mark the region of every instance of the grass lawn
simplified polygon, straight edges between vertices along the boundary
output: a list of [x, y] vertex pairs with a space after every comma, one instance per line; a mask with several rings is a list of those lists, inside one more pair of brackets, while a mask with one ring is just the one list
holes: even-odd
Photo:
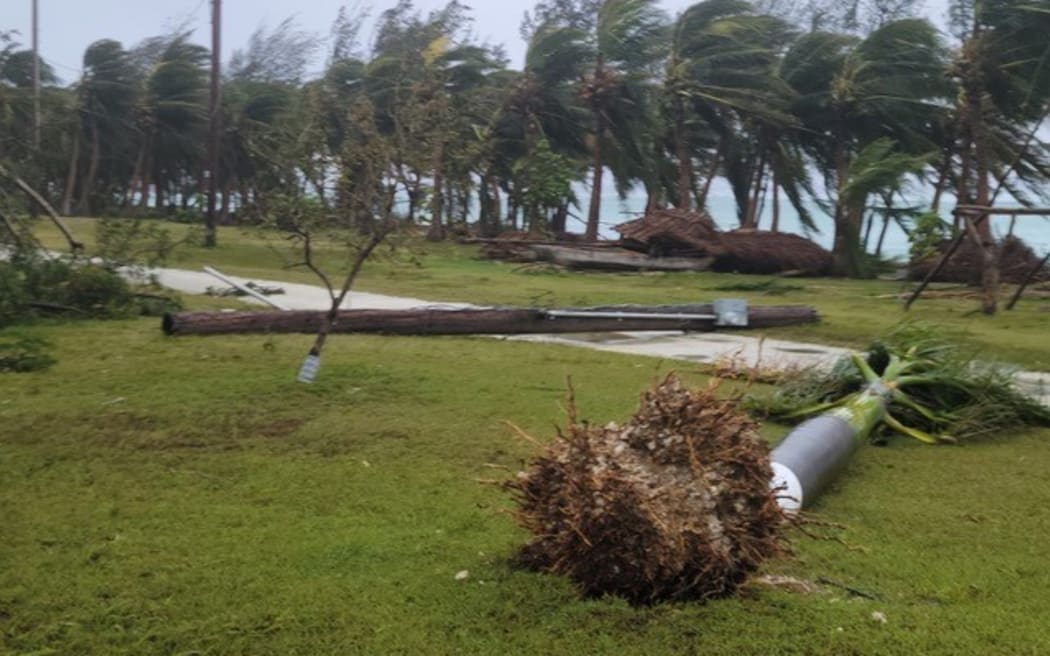
[[[642, 389], [670, 365], [652, 359], [483, 338], [398, 338], [339, 336], [331, 339], [317, 384], [298, 385], [293, 376], [311, 340], [308, 336], [165, 338], [156, 319], [37, 325], [21, 329], [54, 341], [58, 364], [48, 372], [0, 376], [0, 654], [762, 654], [1050, 654], [1050, 582], [1045, 543], [1050, 530], [1050, 429], [1020, 432], [955, 447], [928, 447], [897, 438], [886, 447], [865, 447], [814, 509], [820, 519], [844, 525], [842, 543], [795, 536], [795, 556], [771, 563], [766, 572], [829, 582], [819, 594], [752, 586], [734, 599], [636, 609], [614, 599], [580, 600], [565, 580], [512, 569], [508, 557], [526, 537], [502, 511], [509, 505], [503, 491], [477, 481], [506, 475], [489, 464], [515, 468], [533, 451], [502, 423], [511, 419], [535, 436], [550, 436], [562, 413], [565, 376], [573, 375], [582, 416], [597, 421], [626, 418]], [[732, 276], [529, 276], [504, 265], [470, 260], [458, 246], [430, 248], [420, 269], [383, 263], [369, 269], [363, 288], [433, 298], [519, 302], [544, 289], [560, 303], [708, 298]], [[808, 291], [760, 300], [814, 302], [829, 316], [827, 323], [801, 337], [861, 341], [888, 324], [893, 301], [874, 299], [894, 284], [801, 281]], [[922, 318], [956, 317], [950, 328], [1019, 361], [1050, 360], [1039, 338], [1040, 302], [996, 319], [957, 319], [973, 302], [934, 301], [922, 305]], [[244, 254], [265, 252], [256, 244], [233, 245], [233, 232], [223, 232], [225, 246], [211, 258], [191, 250], [180, 263], [189, 267], [207, 259], [237, 273], [292, 278]], [[775, 440], [786, 429], [768, 424], [764, 434]], [[854, 596], [837, 584], [865, 591], [876, 599]], [[194, 308], [224, 303], [190, 298]]]
[[[785, 280], [785, 293], [774, 295], [720, 288], [767, 279], [761, 277], [708, 273], [656, 273], [652, 274], [570, 273], [477, 259], [478, 247], [453, 244], [428, 244], [416, 239], [394, 257], [382, 257], [366, 265], [359, 280], [359, 290], [444, 301], [550, 306], [565, 306], [612, 303], [704, 302], [716, 297], [744, 297], [755, 303], [776, 304], [802, 303], [816, 306], [823, 317], [819, 325], [777, 328], [763, 332], [771, 336], [861, 348], [903, 320], [916, 319], [935, 324], [955, 338], [971, 343], [987, 357], [1013, 362], [1029, 368], [1050, 371], [1050, 304], [1047, 299], [1023, 299], [1014, 310], [990, 318], [974, 311], [980, 304], [975, 298], [923, 298], [906, 314], [896, 295], [912, 287], [911, 283], [825, 279]], [[281, 240], [256, 231], [222, 228], [217, 249], [185, 248], [169, 261], [169, 266], [196, 269], [209, 263], [237, 275], [317, 284], [317, 280], [308, 270], [283, 268], [288, 252]], [[329, 270], [337, 270], [345, 258], [339, 251], [320, 246], [317, 259]], [[80, 238], [91, 243], [96, 230], [93, 219], [71, 219], [70, 226]], [[60, 248], [62, 240], [49, 224], [40, 222], [38, 232], [49, 245]], [[171, 224], [173, 233], [187, 227]]]

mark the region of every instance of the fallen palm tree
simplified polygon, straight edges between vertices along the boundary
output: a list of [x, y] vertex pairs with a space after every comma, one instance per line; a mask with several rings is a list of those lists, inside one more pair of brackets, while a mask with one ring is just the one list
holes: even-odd
[[792, 509], [808, 504], [832, 481], [861, 443], [896, 433], [930, 444], [954, 443], [1011, 428], [1028, 425], [1050, 425], [1050, 410], [1018, 390], [1011, 374], [1001, 368], [976, 361], [957, 346], [924, 335], [921, 330], [908, 329], [875, 344], [866, 358], [855, 354], [828, 372], [806, 370], [784, 382], [773, 397], [758, 404], [769, 416], [787, 420], [809, 417], [780, 443], [771, 456], [777, 475], [776, 483], [786, 487]]
[[[817, 322], [819, 317], [815, 309], [807, 306], [757, 306], [722, 310], [716, 303], [666, 306], [616, 306], [562, 309], [508, 308], [473, 308], [453, 310], [430, 308], [403, 310], [342, 310], [333, 318], [331, 333], [370, 333], [404, 335], [532, 334], [626, 331], [710, 331], [722, 328], [764, 328]], [[210, 335], [244, 333], [316, 333], [325, 320], [327, 313], [316, 311], [246, 311], [242, 312], [183, 312], [166, 314], [162, 321], [162, 330], [169, 335]], [[744, 310], [742, 316], [729, 316], [740, 309]]]
[[534, 569], [567, 576], [588, 596], [618, 595], [638, 605], [669, 600], [698, 600], [731, 595], [765, 560], [783, 551], [782, 526], [787, 518], [768, 486], [772, 475], [766, 444], [757, 435], [756, 424], [733, 402], [717, 398], [714, 388], [688, 391], [672, 376], [644, 395], [639, 409], [627, 423], [598, 426], [578, 422], [570, 399], [569, 427], [524, 471], [506, 485], [518, 499], [517, 521], [535, 537], [521, 549], [520, 562]]
[[519, 552], [522, 563], [536, 570], [568, 576], [587, 596], [616, 594], [636, 603], [719, 597], [733, 593], [765, 560], [784, 551], [784, 532], [794, 511], [812, 503], [862, 443], [892, 431], [932, 444], [950, 443], [1013, 426], [1050, 425], [1050, 410], [1017, 392], [1008, 373], [975, 364], [953, 346], [900, 334], [876, 346], [866, 358], [854, 354], [829, 373], [800, 372], [760, 407], [781, 418], [810, 417], [769, 452], [735, 402], [717, 398], [713, 388], [690, 391], [670, 377], [644, 396], [640, 409], [627, 423], [598, 426], [578, 423], [571, 402], [569, 428], [507, 486], [518, 501], [516, 520], [534, 536]]

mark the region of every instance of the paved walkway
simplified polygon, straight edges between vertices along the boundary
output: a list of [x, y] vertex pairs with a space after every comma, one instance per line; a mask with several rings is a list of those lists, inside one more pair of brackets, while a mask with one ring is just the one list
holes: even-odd
[[[698, 363], [712, 363], [732, 359], [744, 367], [788, 367], [829, 366], [841, 357], [849, 353], [849, 349], [816, 344], [763, 338], [737, 333], [691, 333], [656, 331], [652, 332], [630, 332], [507, 336], [506, 340], [560, 344], [618, 353], [640, 355]], [[414, 298], [399, 297], [352, 291], [341, 307], [361, 309], [408, 309], [421, 307], [458, 309], [472, 306], [462, 303], [436, 303]], [[257, 284], [283, 287], [285, 294], [272, 297], [288, 309], [326, 309], [330, 303], [327, 291], [320, 286], [255, 279], [251, 280]], [[167, 268], [151, 270], [161, 284], [184, 293], [205, 294], [210, 287], [223, 289], [226, 285], [207, 273]], [[1020, 388], [1050, 406], [1050, 373], [1022, 372], [1017, 377]], [[245, 284], [249, 279], [233, 276], [227, 277]], [[261, 303], [247, 297], [248, 302]]]

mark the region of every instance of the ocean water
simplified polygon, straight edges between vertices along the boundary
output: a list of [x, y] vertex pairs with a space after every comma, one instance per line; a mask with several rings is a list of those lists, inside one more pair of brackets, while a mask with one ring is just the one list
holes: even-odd
[[[611, 239], [618, 237], [612, 226], [640, 216], [644, 211], [647, 199], [644, 192], [630, 194], [625, 200], [621, 200], [615, 193], [603, 196], [601, 219], [601, 235]], [[738, 226], [736, 205], [726, 182], [719, 178], [712, 185], [708, 200], [708, 211], [722, 230], [729, 230]], [[1022, 216], [1017, 219], [1014, 234], [1025, 241], [1040, 255], [1050, 251], [1050, 217]], [[891, 223], [884, 241], [883, 256], [906, 258], [909, 250], [909, 243], [906, 235], [895, 223]], [[809, 208], [820, 231], [807, 236], [823, 246], [831, 249], [833, 237], [833, 219], [815, 206]], [[782, 231], [805, 235], [797, 213], [783, 195], [780, 204], [780, 225]], [[587, 209], [588, 189], [576, 189], [583, 208], [574, 211], [575, 222], [569, 225], [569, 230], [582, 232]], [[1008, 233], [1010, 221], [1009, 216], [992, 217], [993, 232], [1000, 237]], [[759, 220], [759, 229], [769, 229], [772, 222], [771, 202], [767, 201]], [[941, 213], [947, 221], [951, 219], [950, 212], [955, 202], [954, 198], [946, 195], [942, 201]], [[882, 223], [880, 219], [872, 229], [871, 246], [873, 251]], [[999, 204], [1003, 206], [1011, 205], [1011, 201], [1003, 199]]]

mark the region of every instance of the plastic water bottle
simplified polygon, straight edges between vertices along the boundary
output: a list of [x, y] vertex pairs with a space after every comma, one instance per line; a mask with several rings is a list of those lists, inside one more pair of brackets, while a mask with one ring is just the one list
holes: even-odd
[[320, 356], [311, 354], [304, 359], [297, 377], [298, 382], [306, 384], [310, 384], [314, 382], [320, 366]]

